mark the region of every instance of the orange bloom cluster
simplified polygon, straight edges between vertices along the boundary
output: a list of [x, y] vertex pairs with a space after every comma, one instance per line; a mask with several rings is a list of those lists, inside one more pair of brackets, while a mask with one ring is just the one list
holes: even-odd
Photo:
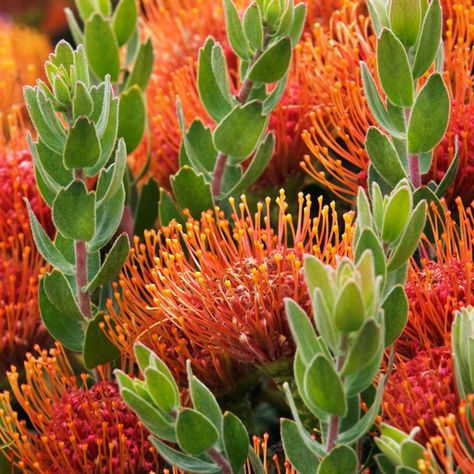
[[[181, 0], [177, 2], [166, 0], [146, 0], [143, 4], [143, 20], [158, 52], [155, 68], [148, 90], [148, 103], [150, 127], [150, 136], [144, 142], [132, 159], [132, 168], [137, 173], [143, 167], [150, 148], [151, 150], [150, 172], [163, 187], [169, 188], [168, 176], [177, 170], [181, 134], [176, 116], [175, 102], [177, 97], [181, 98], [187, 126], [194, 118], [199, 117], [208, 124], [210, 120], [199, 99], [196, 82], [196, 63], [199, 49], [204, 43], [207, 36], [212, 36], [224, 45], [229, 66], [233, 77], [238, 68], [238, 62], [227, 43], [224, 18], [221, 4], [202, 0]], [[295, 57], [287, 93], [272, 117], [271, 128], [276, 131], [278, 137], [275, 158], [266, 173], [263, 182], [279, 185], [288, 177], [288, 173], [294, 173], [305, 149], [304, 145], [299, 138], [302, 131], [307, 124], [305, 120], [311, 104], [306, 85], [302, 79], [297, 50]], [[309, 2], [307, 25], [311, 25], [318, 19], [325, 25], [334, 8], [343, 5], [341, 0]], [[248, 3], [240, 0], [235, 3], [242, 10]], [[240, 87], [232, 80], [233, 88]]]
[[24, 411], [35, 431], [31, 432], [26, 421], [21, 419], [12, 406], [11, 392], [5, 391], [0, 396], [0, 444], [12, 443], [6, 449], [6, 456], [20, 471], [47, 474], [61, 473], [72, 474], [109, 473], [147, 474], [158, 468], [157, 454], [148, 439], [148, 432], [120, 398], [118, 387], [114, 383], [103, 381], [88, 387], [87, 374], [77, 379], [62, 347], [58, 344], [48, 352], [37, 347], [38, 355], [28, 354], [25, 364], [26, 383], [20, 383], [18, 370], [13, 366], [7, 376], [14, 397]]
[[[346, 2], [343, 8], [332, 15], [328, 30], [316, 25], [312, 35], [303, 45], [300, 66], [306, 73], [306, 81], [311, 88], [310, 96], [319, 98], [319, 103], [311, 116], [312, 127], [303, 133], [303, 138], [312, 155], [305, 157], [302, 166], [317, 182], [328, 188], [341, 199], [352, 202], [357, 193], [358, 185], [365, 185], [368, 163], [364, 145], [367, 128], [375, 123], [367, 105], [361, 82], [359, 61], [364, 60], [373, 74], [375, 70], [375, 38], [371, 29], [369, 16], [356, 1]], [[432, 167], [425, 179], [440, 181], [453, 159], [455, 136], [460, 135], [460, 158], [459, 171], [454, 184], [450, 190], [449, 197], [462, 196], [466, 203], [474, 198], [471, 184], [474, 177], [474, 157], [472, 153], [472, 133], [474, 122], [472, 88], [472, 68], [474, 60], [473, 41], [473, 10], [471, 0], [447, 0], [444, 4], [445, 28], [445, 77], [451, 92], [452, 110], [447, 136], [435, 151]]]
[[5, 137], [0, 137], [0, 369], [2, 373], [12, 363], [21, 363], [26, 353], [34, 344], [46, 341], [46, 333], [40, 322], [37, 300], [37, 281], [44, 262], [36, 249], [31, 235], [26, 207], [23, 199], [28, 198], [37, 214], [45, 225], [51, 229], [50, 213], [36, 189], [33, 166], [30, 153], [21, 149], [19, 141], [23, 130], [11, 127], [11, 141], [7, 143]]
[[0, 18], [0, 136], [7, 133], [10, 115], [16, 116], [18, 112], [23, 110], [23, 86], [34, 83], [36, 79], [44, 77], [43, 64], [52, 49], [48, 39], [43, 35], [28, 27], [8, 23]]
[[[186, 226], [173, 222], [156, 233], [152, 230], [146, 233], [144, 242], [135, 241], [135, 246], [120, 278], [116, 293], [117, 309], [110, 303], [109, 335], [123, 353], [131, 355], [133, 343], [140, 340], [157, 352], [173, 369], [176, 374], [184, 373], [185, 358], [191, 358], [199, 367], [202, 350], [219, 359], [218, 370], [222, 370], [223, 359], [227, 365], [232, 361], [262, 365], [292, 357], [294, 349], [284, 311], [283, 298], [292, 297], [310, 311], [310, 305], [301, 269], [303, 254], [311, 253], [329, 264], [334, 264], [338, 256], [349, 255], [353, 229], [353, 213], [343, 215], [344, 229], [340, 230], [335, 204], [323, 205], [321, 197], [315, 210], [309, 197], [299, 193], [296, 220], [289, 212], [285, 196], [282, 190], [277, 200], [277, 217], [273, 227], [271, 221], [275, 211], [268, 197], [264, 203], [259, 203], [255, 215], [248, 207], [245, 195], [237, 206], [231, 199], [232, 217], [229, 223], [220, 209], [203, 213], [200, 220], [188, 219]], [[209, 378], [209, 368], [205, 367], [204, 377]]]
[[434, 238], [431, 242], [428, 236], [423, 236], [420, 246], [420, 260], [412, 259], [406, 287], [410, 310], [408, 323], [397, 345], [398, 353], [405, 357], [412, 357], [420, 348], [426, 350], [447, 344], [450, 337], [450, 330], [455, 310], [474, 303], [473, 297], [474, 281], [473, 263], [474, 239], [474, 202], [469, 206], [464, 206], [459, 197], [456, 201], [456, 209], [451, 212], [443, 200], [443, 213], [432, 203], [429, 228]]
[[435, 419], [440, 416], [447, 415], [456, 409], [457, 401], [450, 348], [443, 347], [420, 352], [412, 359], [406, 362], [401, 362], [389, 378], [384, 392], [383, 407], [383, 414], [388, 423], [408, 433], [418, 425], [422, 430], [416, 437], [421, 442], [425, 442], [436, 433]]

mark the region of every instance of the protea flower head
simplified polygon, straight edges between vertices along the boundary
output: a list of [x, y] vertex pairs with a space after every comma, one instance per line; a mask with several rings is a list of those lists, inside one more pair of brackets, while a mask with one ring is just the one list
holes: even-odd
[[[94, 472], [109, 473], [147, 474], [158, 469], [158, 459], [155, 451], [148, 439], [148, 432], [121, 399], [118, 388], [114, 383], [104, 380], [88, 385], [87, 374], [77, 379], [62, 347], [58, 344], [49, 351], [37, 349], [37, 355], [28, 354], [25, 366], [26, 383], [20, 383], [18, 370], [14, 366], [7, 374], [12, 394], [7, 391], [0, 395], [0, 437], [2, 444], [12, 443], [6, 449], [6, 457], [23, 472], [86, 474]], [[13, 408], [14, 399], [20, 405], [28, 419], [23, 419]], [[34, 433], [29, 430], [30, 423], [35, 428]]]
[[36, 249], [31, 235], [26, 208], [23, 199], [27, 197], [45, 225], [51, 229], [49, 211], [39, 195], [35, 185], [33, 166], [30, 153], [20, 148], [20, 143], [21, 131], [11, 128], [10, 135], [11, 140], [7, 143], [5, 138], [0, 137], [0, 369], [2, 373], [11, 363], [21, 363], [27, 351], [31, 349], [35, 343], [42, 343], [46, 341], [46, 333], [40, 321], [37, 299], [37, 289], [38, 277], [45, 263]]
[[436, 433], [436, 417], [445, 416], [454, 410], [458, 402], [456, 392], [450, 347], [442, 347], [426, 351], [421, 351], [412, 359], [405, 362], [400, 362], [389, 378], [384, 392], [383, 407], [383, 415], [386, 422], [407, 433], [418, 425], [421, 429], [417, 436], [418, 441], [425, 442]]
[[[365, 149], [365, 137], [367, 129], [375, 123], [364, 96], [359, 65], [361, 60], [367, 63], [371, 73], [375, 75], [376, 66], [375, 62], [376, 39], [371, 27], [368, 15], [357, 1], [346, 2], [342, 9], [333, 13], [327, 31], [316, 26], [311, 36], [302, 45], [301, 66], [306, 72], [307, 86], [313, 90], [309, 95], [319, 97], [319, 102], [311, 116], [311, 127], [303, 133], [303, 138], [311, 154], [304, 157], [301, 167], [318, 182], [342, 199], [352, 203], [361, 184], [365, 186], [369, 161]], [[472, 69], [474, 58], [472, 23], [474, 14], [470, 0], [448, 0], [444, 2], [445, 78], [449, 88], [452, 102], [451, 118], [446, 136], [435, 150], [431, 169], [423, 179], [427, 182], [433, 178], [438, 183], [446, 172], [454, 157], [455, 137], [459, 136], [459, 167], [455, 181], [448, 194], [448, 198], [462, 197], [466, 204], [474, 198], [470, 184], [473, 180], [474, 160], [470, 145], [473, 124], [472, 95]]]
[[[174, 367], [175, 373], [184, 373], [183, 359], [190, 358], [195, 362], [201, 349], [216, 357], [223, 357], [226, 365], [230, 361], [268, 366], [293, 355], [294, 349], [284, 311], [284, 297], [292, 297], [310, 312], [309, 301], [302, 272], [302, 258], [305, 253], [311, 253], [327, 263], [334, 263], [339, 256], [351, 254], [353, 213], [343, 215], [345, 228], [340, 230], [334, 203], [324, 206], [320, 197], [314, 210], [309, 196], [298, 195], [298, 208], [295, 218], [287, 211], [288, 203], [282, 190], [273, 209], [270, 198], [258, 205], [253, 215], [243, 195], [239, 204], [230, 201], [233, 213], [230, 221], [225, 218], [223, 211], [217, 208], [204, 213], [199, 220], [189, 218], [184, 226], [174, 221], [156, 233], [152, 231], [146, 233], [143, 243], [138, 240], [120, 277], [117, 294], [117, 311], [110, 302], [109, 309], [111, 314], [109, 334], [116, 333], [115, 340], [123, 354], [131, 354], [133, 344], [138, 338]], [[276, 209], [278, 216], [272, 225], [273, 216]], [[185, 354], [191, 349], [191, 357]]]
[[450, 339], [450, 334], [454, 313], [458, 309], [473, 303], [472, 293], [474, 285], [473, 258], [474, 234], [474, 225], [473, 204], [465, 207], [459, 197], [456, 201], [456, 213], [450, 211], [443, 200], [443, 213], [433, 203], [429, 219], [431, 236], [423, 236], [419, 247], [421, 259], [412, 259], [406, 286], [410, 312], [407, 325], [398, 342], [397, 349], [403, 357], [411, 357], [420, 349], [427, 349], [447, 344]]
[[10, 115], [14, 116], [23, 110], [23, 86], [34, 83], [36, 79], [44, 76], [43, 65], [51, 50], [50, 42], [44, 35], [28, 27], [16, 25], [0, 18], [0, 68], [1, 72], [0, 79], [0, 136], [8, 134]]

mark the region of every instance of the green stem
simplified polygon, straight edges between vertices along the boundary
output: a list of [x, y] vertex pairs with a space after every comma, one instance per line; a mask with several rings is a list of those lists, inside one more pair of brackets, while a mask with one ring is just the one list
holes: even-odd
[[[419, 159], [419, 154], [408, 154], [408, 163], [410, 179], [415, 189], [421, 187], [421, 177]], [[411, 113], [411, 108], [405, 108], [405, 117], [406, 125], [408, 128], [408, 125]], [[407, 150], [408, 148], [408, 141], [407, 143]]]

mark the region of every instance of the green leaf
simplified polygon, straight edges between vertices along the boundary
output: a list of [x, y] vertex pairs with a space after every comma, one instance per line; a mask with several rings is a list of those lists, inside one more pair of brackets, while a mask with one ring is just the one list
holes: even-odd
[[458, 167], [459, 163], [459, 153], [457, 140], [456, 139], [455, 152], [454, 157], [450, 164], [448, 169], [443, 177], [443, 178], [437, 187], [435, 193], [438, 198], [442, 198], [445, 195], [457, 176]]
[[415, 469], [418, 473], [418, 461], [425, 459], [424, 453], [426, 450], [426, 448], [412, 439], [405, 439], [401, 444], [400, 449], [400, 453], [403, 464], [407, 467]]
[[176, 422], [176, 432], [178, 444], [182, 450], [189, 454], [198, 455], [203, 453], [212, 447], [218, 440], [218, 431], [209, 419], [199, 412], [193, 409], [187, 408], [182, 408], [178, 414]]
[[156, 405], [166, 413], [169, 413], [176, 408], [180, 406], [180, 401], [179, 392], [175, 383], [170, 381], [167, 375], [152, 367], [148, 367], [144, 373], [149, 395], [150, 395]]
[[302, 359], [305, 364], [309, 364], [315, 354], [323, 352], [317, 338], [309, 317], [303, 309], [293, 300], [289, 298], [285, 298], [285, 307], [286, 315], [291, 332]]
[[247, 9], [244, 15], [243, 24], [243, 29], [247, 39], [251, 47], [255, 50], [259, 50], [263, 49], [263, 37], [264, 35], [263, 30], [262, 19], [260, 14], [260, 10], [257, 4], [254, 1]]
[[386, 455], [382, 454], [377, 454], [379, 455], [374, 456], [377, 466], [381, 473], [382, 474], [396, 474], [396, 469], [394, 465]]
[[406, 177], [406, 173], [395, 149], [385, 134], [375, 127], [370, 127], [367, 133], [365, 144], [370, 160], [372, 164], [378, 172], [390, 185], [394, 187], [402, 180]]
[[277, 107], [285, 93], [287, 84], [289, 79], [289, 71], [277, 84], [273, 89], [267, 96], [263, 98], [263, 114], [270, 114]]
[[213, 38], [209, 38], [199, 52], [198, 67], [197, 77], [199, 94], [202, 102], [208, 113], [216, 122], [220, 122], [232, 109], [232, 98], [229, 93], [225, 93], [221, 88], [218, 82], [212, 63], [212, 56], [217, 54], [215, 50], [223, 55], [222, 48], [219, 44], [215, 42]]
[[28, 200], [25, 200], [28, 210], [31, 228], [35, 244], [42, 257], [47, 261], [68, 275], [75, 275], [75, 269], [55, 246], [42, 227], [35, 215]]
[[140, 44], [139, 50], [134, 62], [132, 70], [127, 80], [125, 90], [126, 90], [136, 85], [143, 91], [145, 91], [149, 82], [153, 70], [154, 60], [154, 51], [151, 39], [147, 39], [146, 42]]
[[383, 29], [377, 45], [377, 66], [380, 79], [383, 89], [391, 102], [395, 105], [403, 107], [410, 107], [413, 103], [413, 97], [414, 93], [413, 80], [407, 54], [403, 45], [394, 35], [390, 30]]
[[240, 419], [230, 412], [225, 412], [223, 419], [223, 435], [226, 454], [232, 468], [233, 473], [236, 474], [240, 473], [242, 468], [246, 462], [249, 450], [249, 436], [245, 427]]
[[85, 48], [90, 68], [99, 80], [103, 80], [108, 73], [112, 81], [117, 83], [120, 71], [120, 60], [118, 44], [114, 33], [109, 22], [101, 15], [96, 12], [89, 20], [85, 22], [84, 38], [85, 44]]
[[426, 212], [427, 206], [425, 201], [421, 201], [414, 210], [403, 234], [396, 248], [390, 256], [387, 269], [389, 271], [393, 271], [405, 263], [411, 256], [418, 245], [419, 240], [423, 232], [426, 219]]
[[198, 173], [200, 172], [209, 175], [214, 169], [217, 156], [217, 150], [215, 149], [210, 128], [205, 126], [200, 119], [195, 119], [187, 131], [183, 129], [183, 145], [185, 154], [193, 169]]
[[113, 19], [113, 27], [118, 46], [124, 45], [131, 37], [137, 26], [138, 9], [137, 4], [137, 0], [120, 0], [114, 12]]
[[156, 224], [158, 217], [158, 205], [160, 198], [160, 191], [157, 183], [151, 176], [143, 186], [139, 195], [139, 199], [135, 209], [134, 222], [134, 235], [142, 236], [145, 230], [153, 228]]
[[273, 133], [269, 133], [266, 137], [260, 144], [252, 160], [239, 180], [230, 191], [226, 192], [224, 197], [238, 195], [243, 192], [256, 182], [266, 169], [273, 155], [275, 144], [275, 137]]
[[332, 415], [345, 416], [347, 411], [347, 400], [341, 380], [333, 366], [323, 354], [317, 354], [307, 367], [304, 379], [304, 387], [307, 397], [311, 399], [319, 408], [319, 409]]
[[409, 152], [413, 154], [430, 151], [440, 142], [444, 135], [448, 126], [450, 111], [450, 102], [448, 92], [442, 76], [437, 73], [433, 73], [418, 94], [410, 116], [407, 135]]
[[[314, 320], [318, 331], [325, 344], [333, 350], [337, 350], [337, 345], [336, 330], [332, 313], [334, 303], [333, 301], [328, 303], [328, 299], [324, 293], [320, 288], [316, 288], [312, 297]], [[330, 310], [328, 304], [332, 305]], [[332, 296], [328, 297], [332, 299]]]
[[76, 6], [78, 10], [79, 14], [81, 18], [84, 22], [95, 12], [95, 9], [93, 0], [76, 0]]
[[216, 465], [182, 453], [170, 447], [152, 435], [151, 440], [160, 455], [169, 463], [187, 472], [190, 472], [198, 474], [207, 474], [220, 473], [222, 469]]
[[364, 90], [370, 110], [375, 119], [392, 135], [401, 138], [402, 135], [393, 123], [392, 119], [387, 111], [378, 91], [376, 84], [365, 63], [361, 62], [360, 64]]
[[338, 445], [321, 461], [316, 474], [355, 474], [359, 472], [359, 460], [354, 450], [346, 445]]
[[410, 47], [416, 43], [420, 29], [422, 17], [421, 16], [421, 7], [420, 0], [391, 0], [390, 7], [390, 24], [392, 30], [396, 36], [405, 46]]
[[48, 332], [66, 348], [72, 351], [82, 353], [84, 340], [84, 331], [82, 323], [60, 312], [49, 300], [45, 290], [44, 279], [41, 279], [39, 285], [39, 308], [42, 321]]
[[166, 418], [158, 408], [156, 408], [135, 392], [125, 387], [121, 387], [121, 395], [126, 404], [131, 408], [149, 431], [153, 434], [167, 441], [176, 442], [175, 426]]
[[380, 345], [380, 340], [382, 336], [380, 327], [373, 318], [369, 318], [364, 324], [361, 330], [357, 335], [355, 339], [351, 344], [348, 352], [344, 366], [341, 372], [343, 376], [349, 375], [365, 368], [370, 363], [377, 353]]
[[[50, 121], [43, 115], [43, 107], [40, 106], [39, 99], [40, 94], [36, 89], [30, 86], [26, 86], [23, 90], [25, 100], [30, 117], [33, 124], [41, 139], [45, 144], [49, 148], [56, 153], [63, 153], [65, 141], [65, 132], [63, 127], [62, 131], [58, 126], [54, 126], [54, 120]], [[51, 102], [49, 106], [45, 101], [45, 107], [52, 108]], [[54, 117], [57, 118], [53, 110]]]
[[281, 437], [283, 444], [285, 454], [292, 465], [300, 474], [315, 474], [315, 470], [319, 463], [318, 457], [308, 448], [300, 437], [296, 423], [290, 419], [281, 418]]
[[73, 291], [65, 275], [59, 269], [53, 269], [52, 271], [43, 277], [45, 291], [49, 301], [55, 306], [58, 311], [67, 316], [80, 322], [84, 322], [84, 316], [81, 311], [74, 296]]
[[402, 332], [408, 320], [408, 300], [406, 294], [402, 285], [398, 285], [393, 287], [384, 300], [382, 304], [382, 307], [384, 311], [385, 323], [385, 348], [395, 342]]
[[335, 309], [335, 324], [338, 329], [343, 332], [348, 333], [359, 330], [364, 321], [365, 315], [365, 310], [363, 298], [360, 289], [354, 280], [349, 279], [342, 289], [336, 300]]
[[293, 19], [293, 23], [291, 27], [290, 36], [293, 48], [295, 47], [299, 41], [302, 35], [304, 28], [306, 17], [307, 9], [306, 4], [302, 2], [295, 6]]
[[243, 105], [236, 105], [232, 110], [220, 123], [214, 131], [214, 143], [216, 148], [221, 152], [232, 157], [244, 159], [248, 157], [254, 150], [264, 130], [267, 118], [262, 112], [262, 103], [259, 101], [253, 101]]
[[252, 66], [248, 74], [248, 78], [253, 81], [265, 83], [273, 83], [278, 81], [284, 77], [288, 70], [290, 64], [292, 53], [291, 39], [284, 37], [266, 50]]
[[122, 268], [129, 254], [130, 246], [128, 236], [126, 233], [122, 233], [116, 240], [107, 255], [100, 269], [87, 286], [84, 291], [89, 292], [93, 291], [103, 284], [114, 279]]
[[224, 0], [224, 9], [227, 35], [229, 43], [234, 52], [241, 58], [245, 60], [250, 59], [250, 54], [248, 42], [244, 34], [243, 29], [238, 12], [232, 0]]
[[108, 339], [104, 332], [104, 317], [105, 313], [99, 312], [91, 319], [88, 322], [85, 334], [84, 347], [84, 363], [87, 369], [92, 369], [101, 364], [112, 362], [120, 356], [120, 352], [116, 346]]
[[332, 307], [334, 298], [333, 291], [328, 268], [316, 257], [308, 254], [304, 256], [304, 261], [303, 265], [305, 278], [308, 290], [308, 294], [312, 297], [316, 288], [319, 288], [324, 296], [324, 299], [328, 301]]
[[78, 45], [83, 43], [83, 34], [79, 25], [74, 15], [74, 14], [70, 8], [65, 8], [64, 11], [69, 29], [70, 32], [75, 44]]
[[174, 219], [180, 223], [184, 223], [184, 216], [180, 212], [177, 207], [173, 199], [169, 193], [162, 188], [160, 188], [159, 214], [159, 221], [161, 226], [166, 226]]
[[219, 405], [214, 395], [198, 378], [193, 375], [190, 362], [188, 360], [187, 365], [187, 370], [189, 389], [194, 408], [208, 418], [214, 425], [219, 432], [221, 431], [223, 418]]
[[440, 2], [439, 0], [432, 0], [429, 6], [425, 17], [423, 23], [420, 36], [416, 48], [413, 66], [413, 77], [417, 78], [423, 75], [428, 70], [435, 60], [440, 45], [442, 28], [442, 14]]
[[95, 228], [95, 192], [88, 192], [84, 182], [80, 181], [74, 181], [66, 188], [61, 190], [58, 194], [53, 204], [52, 215], [55, 226], [64, 236], [71, 239], [89, 241], [94, 236]]
[[366, 250], [371, 250], [374, 260], [375, 272], [377, 276], [382, 276], [385, 281], [386, 275], [386, 269], [385, 254], [381, 243], [372, 229], [367, 227], [363, 229], [357, 242], [355, 252], [356, 260], [357, 262]]
[[76, 120], [80, 115], [88, 116], [92, 113], [93, 109], [93, 103], [92, 98], [89, 92], [83, 82], [78, 81], [76, 84], [73, 99], [73, 116]]
[[117, 230], [122, 219], [125, 199], [125, 192], [124, 187], [122, 184], [121, 186], [114, 196], [96, 212], [96, 229], [93, 239], [88, 244], [88, 251], [93, 252], [102, 248], [110, 240]]
[[124, 138], [126, 144], [127, 152], [131, 154], [141, 142], [145, 130], [146, 118], [146, 109], [141, 89], [136, 84], [121, 94], [119, 108], [119, 117], [118, 136]]
[[64, 150], [63, 157], [64, 166], [68, 169], [79, 169], [94, 166], [99, 159], [101, 152], [101, 148], [95, 125], [86, 117], [79, 117], [69, 131]]
[[388, 204], [384, 212], [382, 230], [382, 238], [385, 242], [392, 243], [396, 242], [405, 228], [406, 225], [412, 210], [412, 199], [410, 190], [406, 187], [402, 185], [390, 198]]
[[206, 183], [203, 176], [196, 174], [189, 166], [184, 166], [179, 170], [177, 174], [171, 177], [171, 184], [176, 201], [182, 210], [188, 209], [191, 215], [196, 218], [200, 217], [201, 213], [214, 207], [213, 197], [211, 192], [210, 185]]

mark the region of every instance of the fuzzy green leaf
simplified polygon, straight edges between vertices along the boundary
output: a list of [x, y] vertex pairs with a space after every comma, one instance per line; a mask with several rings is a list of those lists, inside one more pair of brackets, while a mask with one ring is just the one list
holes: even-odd
[[248, 74], [249, 79], [257, 82], [268, 83], [273, 83], [278, 81], [284, 77], [288, 70], [291, 59], [292, 51], [291, 39], [284, 37], [266, 50], [255, 63], [251, 68]]
[[145, 129], [146, 119], [146, 110], [142, 92], [138, 85], [134, 85], [126, 91], [120, 95], [118, 136], [124, 138], [126, 144], [127, 152], [131, 154], [141, 142]]
[[174, 382], [170, 381], [167, 375], [152, 367], [149, 367], [144, 371], [145, 379], [149, 394], [157, 406], [166, 413], [169, 413], [180, 405], [180, 399], [178, 390], [176, 385]]
[[154, 51], [151, 39], [147, 39], [146, 42], [140, 44], [137, 56], [134, 62], [132, 71], [126, 82], [126, 90], [136, 85], [143, 91], [145, 91], [149, 82], [153, 70], [154, 60]]
[[241, 420], [236, 416], [229, 412], [225, 412], [223, 419], [223, 436], [226, 453], [234, 474], [240, 473], [242, 468], [246, 462], [249, 450], [249, 437], [246, 429]]
[[382, 304], [382, 308], [384, 309], [385, 327], [385, 348], [395, 342], [402, 332], [408, 319], [408, 300], [406, 294], [402, 285], [395, 285], [385, 298]]
[[249, 46], [243, 30], [242, 24], [236, 7], [232, 0], [224, 0], [224, 9], [227, 35], [229, 43], [234, 52], [241, 58], [245, 60], [250, 59], [250, 55]]
[[365, 316], [365, 310], [363, 298], [360, 289], [354, 280], [349, 280], [342, 289], [336, 300], [335, 309], [335, 326], [341, 331], [347, 333], [357, 331], [362, 326]]
[[395, 243], [403, 231], [412, 211], [412, 199], [410, 190], [407, 187], [403, 186], [396, 191], [390, 198], [386, 208], [384, 212], [382, 230], [382, 239], [388, 243]]
[[244, 15], [243, 26], [244, 32], [246, 36], [251, 47], [255, 50], [259, 50], [263, 49], [263, 30], [262, 19], [260, 13], [260, 9], [256, 3], [252, 3], [247, 9]]
[[68, 169], [80, 169], [94, 166], [99, 159], [101, 152], [101, 148], [95, 125], [86, 117], [80, 116], [75, 122], [69, 132], [64, 149], [63, 158], [64, 166]]
[[137, 26], [138, 9], [137, 0], [120, 0], [114, 12], [113, 19], [113, 27], [116, 39], [119, 46], [124, 45], [129, 40]]
[[391, 0], [390, 5], [390, 13], [389, 11], [391, 29], [399, 40], [401, 40], [405, 46], [410, 47], [416, 43], [418, 36], [422, 19], [421, 14], [421, 9], [420, 0]]
[[338, 445], [321, 461], [316, 474], [355, 474], [359, 472], [359, 460], [354, 450], [346, 445]]
[[143, 234], [146, 229], [153, 228], [156, 224], [158, 217], [158, 204], [160, 200], [160, 191], [157, 183], [151, 176], [143, 186], [139, 195], [139, 199], [135, 209], [134, 222], [134, 234], [139, 236]]
[[199, 455], [211, 448], [218, 440], [218, 431], [209, 419], [199, 412], [193, 409], [187, 408], [182, 408], [178, 414], [176, 422], [176, 432], [178, 444], [182, 450], [189, 454]]

